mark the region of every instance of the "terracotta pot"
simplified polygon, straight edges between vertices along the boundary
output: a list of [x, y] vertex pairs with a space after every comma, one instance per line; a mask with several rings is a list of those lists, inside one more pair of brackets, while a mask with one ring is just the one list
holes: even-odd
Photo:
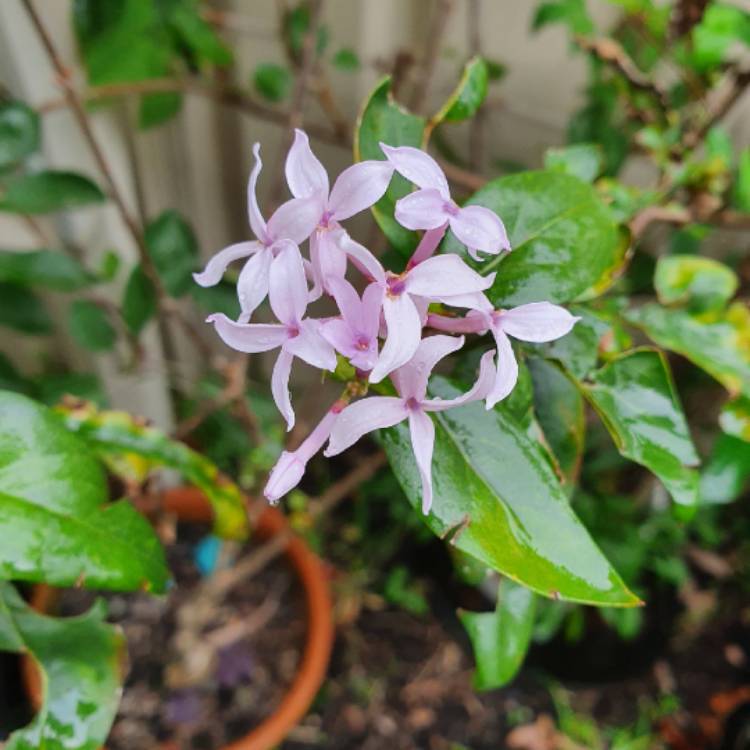
[[[221, 750], [269, 750], [278, 745], [306, 714], [326, 675], [334, 636], [331, 597], [326, 574], [322, 563], [299, 537], [291, 536], [285, 550], [286, 557], [294, 570], [304, 591], [308, 620], [307, 637], [297, 674], [289, 690], [272, 715], [242, 738], [226, 746]], [[203, 493], [194, 488], [186, 487], [166, 491], [163, 496], [162, 508], [178, 516], [181, 520], [205, 523], [212, 520], [211, 508]], [[267, 507], [256, 523], [254, 534], [265, 539], [288, 530], [288, 525], [284, 516], [277, 509]], [[41, 705], [42, 694], [40, 675], [32, 659], [25, 656], [22, 662], [22, 673], [25, 687], [35, 708]], [[31, 604], [38, 611], [50, 611], [54, 606], [58, 591], [45, 585], [34, 587]]]

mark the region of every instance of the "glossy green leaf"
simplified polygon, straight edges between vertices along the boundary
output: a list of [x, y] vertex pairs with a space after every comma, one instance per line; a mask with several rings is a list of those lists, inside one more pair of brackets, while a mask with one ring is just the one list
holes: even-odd
[[[560, 485], [538, 444], [510, 417], [502, 406], [490, 411], [477, 403], [435, 414], [436, 436], [433, 463], [434, 502], [426, 521], [432, 531], [495, 570], [544, 595], [598, 605], [635, 606], [639, 601], [626, 587], [592, 540], [572, 510]], [[412, 452], [408, 426], [403, 425], [383, 431], [382, 439], [392, 467], [411, 504], [421, 513], [421, 484]], [[447, 399], [458, 395], [459, 390], [439, 376], [431, 385], [433, 395]]]
[[[471, 261], [482, 274], [498, 271], [495, 282], [486, 294], [496, 306], [508, 306], [543, 300], [560, 303], [599, 296], [610, 286], [624, 267], [629, 240], [616, 226], [608, 209], [591, 186], [568, 174], [543, 171], [530, 171], [500, 178], [489, 183], [472, 196], [467, 203], [485, 206], [495, 211], [505, 224], [513, 250], [500, 256], [495, 256], [478, 264]], [[447, 251], [465, 253], [462, 245], [450, 234], [442, 248]]]
[[291, 91], [293, 80], [291, 73], [287, 68], [277, 64], [271, 63], [263, 63], [257, 66], [253, 74], [253, 81], [255, 89], [266, 99], [273, 102], [279, 102], [288, 97]]
[[694, 506], [697, 501], [698, 476], [690, 467], [699, 463], [684, 415], [675, 390], [665, 357], [657, 350], [642, 348], [616, 357], [592, 375], [590, 381], [582, 384], [583, 392], [603, 420], [621, 454], [651, 470], [664, 484], [676, 502], [684, 506]]
[[152, 259], [168, 293], [176, 298], [186, 293], [193, 285], [192, 273], [195, 269], [199, 254], [197, 240], [189, 224], [175, 211], [168, 210], [164, 212], [146, 226], [145, 241]]
[[146, 129], [159, 126], [173, 118], [182, 109], [183, 99], [181, 94], [174, 92], [158, 92], [142, 96], [140, 101], [138, 117], [139, 128]]
[[146, 460], [145, 472], [157, 467], [168, 467], [177, 470], [187, 480], [205, 493], [214, 510], [216, 534], [223, 537], [240, 539], [247, 536], [248, 530], [244, 499], [240, 490], [235, 484], [221, 474], [213, 463], [181, 442], [173, 440], [156, 428], [147, 425], [126, 412], [114, 411], [99, 411], [91, 404], [85, 404], [71, 409], [59, 408], [65, 415], [68, 427], [79, 434], [107, 460], [112, 459], [117, 463], [122, 457], [137, 456]]
[[659, 257], [654, 278], [654, 285], [660, 301], [666, 305], [686, 304], [692, 311], [705, 311], [724, 307], [737, 291], [739, 280], [736, 273], [729, 267], [711, 258], [688, 255], [675, 255]]
[[737, 174], [734, 187], [734, 204], [740, 210], [746, 213], [750, 213], [750, 148], [746, 148], [741, 151], [738, 162]]
[[95, 302], [88, 300], [75, 300], [69, 308], [68, 325], [71, 335], [81, 346], [90, 351], [97, 352], [109, 351], [113, 348], [117, 337], [116, 332], [109, 319], [107, 312]]
[[0, 325], [14, 329], [30, 335], [42, 335], [51, 333], [53, 329], [52, 322], [42, 301], [34, 292], [17, 284], [0, 282]]
[[700, 488], [700, 499], [702, 503], [715, 504], [726, 504], [738, 499], [750, 479], [750, 443], [732, 436], [720, 433], [715, 443], [701, 475]]
[[656, 344], [684, 356], [717, 380], [733, 395], [743, 394], [750, 397], [750, 310], [740, 302], [735, 302], [725, 311], [699, 316], [684, 310], [669, 309], [657, 304], [648, 304], [625, 313], [627, 320], [645, 331]]
[[0, 193], [0, 211], [31, 214], [42, 214], [77, 208], [84, 206], [105, 202], [105, 196], [98, 186], [85, 176], [73, 172], [48, 170], [21, 176], [9, 182], [4, 193]]
[[430, 122], [433, 127], [442, 122], [459, 122], [473, 117], [484, 101], [487, 95], [488, 79], [487, 65], [481, 57], [474, 57], [466, 63], [459, 83], [443, 106]]
[[40, 124], [38, 114], [25, 104], [19, 101], [0, 102], [0, 172], [8, 169], [19, 163], [28, 156], [38, 150], [40, 143]]
[[0, 250], [0, 282], [10, 282], [25, 286], [38, 286], [60, 291], [73, 291], [90, 285], [94, 279], [79, 262], [60, 251], [41, 249], [29, 251], [20, 251]]
[[125, 669], [125, 640], [120, 630], [105, 621], [106, 607], [101, 599], [84, 615], [67, 618], [55, 618], [42, 615], [31, 609], [10, 584], [0, 582], [0, 650], [31, 655], [42, 673], [42, 704], [31, 724], [12, 733], [4, 747], [8, 750], [96, 750], [103, 745], [117, 712]]
[[157, 298], [153, 284], [145, 274], [140, 264], [133, 268], [126, 284], [122, 304], [122, 316], [130, 331], [137, 336], [148, 322], [154, 317], [157, 309]]
[[593, 182], [602, 172], [604, 165], [604, 158], [601, 146], [594, 143], [579, 143], [560, 148], [551, 148], [546, 151], [544, 157], [544, 168], [548, 170], [564, 172], [589, 183]]
[[[407, 111], [393, 100], [391, 93], [391, 81], [389, 76], [379, 82], [364, 105], [356, 124], [354, 151], [355, 161], [373, 159], [382, 161], [385, 157], [379, 146], [380, 141], [392, 146], [406, 146], [421, 147], [426, 123], [424, 119]], [[406, 229], [396, 222], [394, 215], [396, 201], [411, 192], [412, 187], [408, 181], [395, 173], [385, 194], [372, 208], [374, 218], [394, 248], [405, 258], [415, 249], [418, 239], [416, 233]]]
[[165, 590], [168, 574], [161, 545], [147, 521], [126, 501], [109, 504], [107, 487], [102, 467], [85, 443], [66, 429], [62, 422], [51, 410], [19, 394], [0, 392], [0, 538], [0, 578], [42, 582], [60, 586], [78, 585], [119, 590], [149, 589], [160, 592]]
[[336, 52], [331, 61], [334, 66], [341, 70], [348, 71], [355, 71], [361, 69], [361, 63], [359, 57], [355, 51], [349, 48], [341, 48]]
[[476, 667], [474, 685], [477, 690], [491, 690], [508, 684], [518, 673], [530, 644], [533, 631], [536, 595], [528, 589], [505, 578], [499, 586], [496, 609], [492, 612], [481, 613], [459, 610], [459, 617], [470, 638], [475, 657]]
[[741, 396], [731, 401], [730, 401], [723, 406], [720, 414], [719, 421], [721, 427], [724, 432], [740, 439], [750, 442], [750, 398]]

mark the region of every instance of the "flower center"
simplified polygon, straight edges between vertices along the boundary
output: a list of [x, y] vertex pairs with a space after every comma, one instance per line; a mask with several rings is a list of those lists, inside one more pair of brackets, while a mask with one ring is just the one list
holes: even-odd
[[419, 401], [414, 397], [410, 397], [406, 403], [406, 407], [411, 411], [419, 411], [420, 407]]
[[299, 336], [300, 332], [299, 326], [295, 324], [287, 325], [287, 333], [290, 338], [295, 338]]
[[333, 212], [327, 209], [322, 215], [319, 224], [320, 228], [324, 229], [328, 229], [331, 220], [333, 216]]
[[456, 216], [459, 211], [459, 207], [452, 201], [445, 201], [443, 204], [443, 209], [448, 215], [452, 216]]
[[355, 345], [358, 350], [363, 351], [368, 351], [370, 344], [369, 338], [363, 335], [357, 337]]
[[389, 274], [386, 280], [386, 292], [391, 297], [396, 297], [401, 295], [405, 290], [405, 279], [401, 276], [390, 273]]

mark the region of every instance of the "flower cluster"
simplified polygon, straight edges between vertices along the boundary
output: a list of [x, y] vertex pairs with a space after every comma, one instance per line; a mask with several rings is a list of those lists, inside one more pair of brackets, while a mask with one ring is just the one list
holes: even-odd
[[[519, 373], [509, 336], [528, 342], [550, 341], [568, 333], [578, 319], [561, 307], [543, 301], [505, 310], [495, 310], [484, 293], [492, 284], [495, 274], [480, 275], [455, 254], [434, 254], [448, 227], [475, 260], [511, 250], [503, 223], [493, 211], [480, 206], [459, 207], [451, 198], [447, 178], [436, 161], [418, 148], [381, 145], [385, 159], [360, 162], [344, 170], [330, 188], [327, 172], [313, 153], [304, 132], [297, 130], [284, 167], [292, 199], [280, 206], [266, 223], [257, 204], [256, 185], [262, 166], [258, 143], [254, 148], [255, 163], [248, 184], [248, 218], [256, 240], [232, 245], [218, 253], [194, 279], [203, 286], [216, 285], [231, 262], [247, 257], [237, 282], [241, 314], [236, 322], [217, 312], [207, 318], [227, 345], [246, 354], [279, 349], [270, 384], [274, 400], [290, 430], [296, 421], [287, 384], [295, 356], [318, 369], [335, 370], [338, 354], [350, 361], [362, 385], [379, 383], [389, 375], [398, 396], [369, 396], [349, 404], [350, 394], [337, 400], [297, 451], [282, 453], [270, 476], [264, 495], [274, 502], [299, 484], [308, 461], [329, 441], [325, 456], [337, 455], [370, 431], [408, 421], [415, 458], [422, 480], [424, 513], [429, 511], [432, 499], [431, 468], [435, 427], [429, 414], [483, 399], [489, 409], [512, 391]], [[395, 171], [419, 188], [396, 203], [395, 219], [410, 230], [425, 230], [403, 273], [390, 272], [369, 250], [352, 239], [340, 223], [373, 205], [383, 196]], [[439, 360], [463, 347], [465, 334], [492, 334], [496, 347], [482, 355], [478, 378], [471, 389], [452, 401], [427, 398], [428, 378]], [[326, 293], [338, 306], [338, 316], [316, 319], [307, 316], [308, 305]], [[250, 323], [254, 312], [267, 296], [278, 323]], [[453, 317], [428, 311], [431, 303], [467, 310], [466, 315]], [[350, 264], [367, 283], [361, 296], [346, 277]], [[309, 239], [309, 260], [303, 257], [299, 246]], [[425, 328], [445, 332], [424, 337]]]

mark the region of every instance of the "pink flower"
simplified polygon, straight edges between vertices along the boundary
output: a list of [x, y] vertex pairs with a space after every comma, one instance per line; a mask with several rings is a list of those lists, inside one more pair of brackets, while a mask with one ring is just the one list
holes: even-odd
[[355, 443], [365, 434], [377, 429], [391, 427], [408, 418], [414, 453], [422, 483], [422, 505], [424, 514], [429, 512], [432, 502], [432, 486], [431, 467], [435, 433], [434, 424], [428, 413], [442, 411], [485, 398], [493, 382], [491, 359], [493, 355], [489, 352], [482, 357], [479, 376], [473, 387], [462, 396], [449, 400], [426, 398], [428, 379], [435, 365], [445, 356], [460, 349], [464, 342], [464, 338], [436, 335], [422, 340], [412, 360], [398, 369], [392, 377], [398, 392], [398, 397], [377, 396], [365, 398], [346, 407], [333, 425], [329, 445], [324, 455], [329, 456], [336, 455]]
[[377, 383], [390, 373], [410, 360], [420, 344], [423, 321], [420, 312], [426, 308], [426, 301], [432, 300], [451, 305], [472, 307], [476, 304], [476, 294], [492, 285], [495, 273], [483, 277], [467, 266], [465, 262], [455, 254], [447, 254], [429, 258], [399, 275], [387, 272], [376, 258], [364, 247], [346, 235], [338, 240], [339, 247], [364, 271], [371, 277], [380, 289], [383, 312], [387, 329], [387, 336], [379, 358], [370, 375], [370, 382]]
[[285, 168], [288, 185], [296, 199], [306, 199], [316, 217], [314, 224], [316, 228], [310, 239], [310, 252], [313, 269], [318, 282], [328, 291], [327, 281], [329, 277], [343, 278], [346, 268], [346, 256], [339, 248], [328, 230], [338, 228], [340, 222], [368, 208], [380, 199], [385, 192], [393, 174], [393, 168], [388, 162], [375, 160], [361, 162], [348, 167], [339, 175], [330, 191], [328, 173], [311, 150], [305, 133], [297, 128], [294, 142], [288, 153]]
[[291, 241], [298, 244], [308, 238], [317, 222], [317, 214], [314, 207], [307, 201], [296, 198], [281, 205], [266, 223], [257, 204], [256, 190], [257, 180], [262, 167], [260, 156], [260, 144], [256, 143], [253, 147], [255, 163], [249, 179], [247, 192], [249, 224], [258, 240], [231, 245], [211, 258], [202, 272], [193, 275], [196, 282], [204, 288], [218, 283], [231, 262], [250, 256], [240, 274], [237, 286], [242, 313], [239, 320], [245, 323], [268, 293], [269, 275], [271, 264], [285, 242]]
[[464, 333], [484, 333], [490, 330], [495, 338], [497, 358], [496, 373], [493, 386], [487, 396], [486, 402], [488, 410], [511, 393], [518, 379], [518, 366], [509, 337], [536, 343], [548, 342], [566, 335], [580, 318], [572, 315], [565, 308], [546, 302], [529, 303], [507, 310], [493, 310], [488, 300], [484, 297], [484, 303], [480, 309], [471, 311], [465, 318], [455, 319], [439, 315], [429, 315], [427, 324], [440, 330]]
[[435, 230], [449, 226], [457, 238], [467, 246], [469, 254], [476, 260], [480, 260], [478, 252], [497, 254], [502, 250], [511, 250], [504, 225], [498, 216], [488, 208], [473, 205], [461, 208], [451, 199], [447, 178], [437, 162], [424, 151], [409, 146], [393, 147], [381, 143], [380, 147], [393, 167], [404, 177], [417, 186], [418, 190], [399, 200], [396, 205], [395, 216], [399, 223], [411, 230]]
[[245, 324], [232, 321], [221, 313], [210, 315], [206, 320], [213, 323], [218, 334], [228, 346], [245, 353], [256, 353], [281, 348], [272, 373], [272, 393], [276, 404], [291, 430], [295, 420], [288, 389], [291, 366], [295, 356], [320, 369], [335, 370], [336, 358], [333, 348], [320, 334], [318, 321], [305, 318], [308, 296], [308, 291], [302, 259], [298, 249], [293, 243], [286, 243], [271, 266], [269, 277], [269, 294], [271, 307], [280, 324]]

